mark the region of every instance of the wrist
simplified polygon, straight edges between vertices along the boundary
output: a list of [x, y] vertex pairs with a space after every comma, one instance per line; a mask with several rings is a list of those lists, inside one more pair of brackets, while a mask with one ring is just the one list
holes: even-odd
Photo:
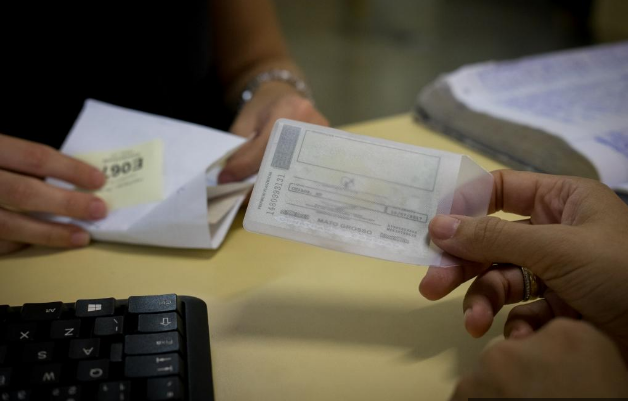
[[267, 88], [274, 87], [293, 91], [313, 102], [311, 91], [306, 82], [296, 74], [286, 69], [269, 69], [258, 74], [251, 79], [249, 81], [240, 95], [239, 102], [240, 109], [255, 96], [255, 94]]

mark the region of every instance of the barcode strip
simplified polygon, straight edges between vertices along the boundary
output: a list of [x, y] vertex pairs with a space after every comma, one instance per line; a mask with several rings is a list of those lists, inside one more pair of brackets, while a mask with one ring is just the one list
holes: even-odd
[[301, 128], [287, 125], [284, 125], [282, 129], [278, 143], [270, 166], [281, 169], [289, 170], [293, 156], [298, 140]]

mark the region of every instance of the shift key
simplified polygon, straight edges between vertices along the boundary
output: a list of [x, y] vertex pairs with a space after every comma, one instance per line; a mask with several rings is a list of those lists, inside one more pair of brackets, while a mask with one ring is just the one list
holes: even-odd
[[176, 375], [181, 373], [182, 362], [180, 356], [174, 352], [169, 354], [142, 356], [131, 356], [126, 358], [125, 363], [125, 375], [130, 378], [150, 377], [172, 375]]
[[181, 344], [181, 339], [178, 332], [166, 332], [162, 333], [148, 334], [129, 335], [125, 337], [125, 342], [124, 349], [126, 354], [131, 355], [141, 355], [174, 352], [179, 351]]

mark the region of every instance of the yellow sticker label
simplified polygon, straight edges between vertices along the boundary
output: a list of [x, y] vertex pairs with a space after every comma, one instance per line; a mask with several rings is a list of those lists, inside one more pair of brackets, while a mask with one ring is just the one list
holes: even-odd
[[76, 155], [74, 157], [98, 168], [106, 175], [107, 179], [105, 186], [93, 193], [101, 198], [107, 203], [110, 210], [154, 202], [163, 199], [163, 144], [162, 140], [157, 139], [152, 141], [142, 143], [132, 147], [120, 149]]

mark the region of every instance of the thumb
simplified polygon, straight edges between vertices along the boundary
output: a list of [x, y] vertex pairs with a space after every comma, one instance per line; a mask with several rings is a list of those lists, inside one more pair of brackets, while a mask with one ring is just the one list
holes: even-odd
[[547, 268], [555, 267], [559, 264], [566, 267], [571, 265], [570, 261], [577, 260], [578, 249], [583, 249], [578, 244], [583, 241], [575, 227], [558, 224], [534, 225], [512, 222], [489, 216], [475, 218], [466, 216], [450, 215], [436, 215], [429, 224], [429, 231], [432, 241], [445, 252], [469, 261], [485, 263], [509, 263], [527, 267], [542, 278]]

